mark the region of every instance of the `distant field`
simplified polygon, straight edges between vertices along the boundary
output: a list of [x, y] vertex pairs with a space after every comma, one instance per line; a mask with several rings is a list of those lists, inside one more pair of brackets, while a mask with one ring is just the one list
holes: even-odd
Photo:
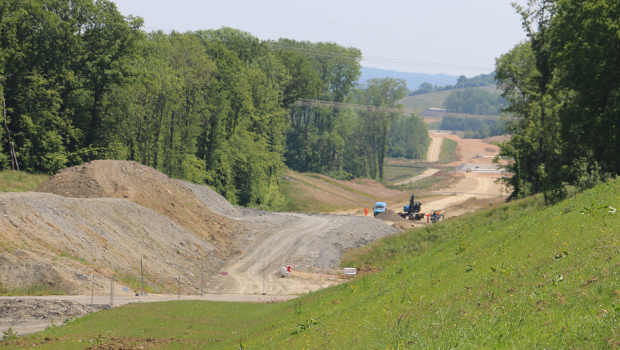
[[5, 171], [0, 171], [0, 192], [25, 192], [34, 190], [42, 183], [46, 181], [49, 177], [48, 175], [40, 174], [32, 174], [24, 172], [7, 170]]
[[0, 349], [203, 349], [530, 349], [617, 349], [620, 345], [620, 237], [617, 232], [620, 222], [620, 215], [612, 210], [620, 200], [620, 178], [552, 206], [545, 207], [541, 196], [531, 197], [498, 207], [386, 238], [348, 253], [342, 265], [360, 268], [361, 276], [348, 283], [305, 295], [286, 303], [260, 304], [197, 302], [176, 302], [128, 305], [117, 309], [102, 311], [34, 335], [0, 342]]
[[384, 167], [384, 181], [389, 184], [401, 181], [421, 174], [427, 167], [422, 163], [396, 163], [387, 161]]
[[[403, 99], [399, 101], [405, 108], [405, 109], [416, 113], [420, 113], [428, 108], [435, 107], [443, 107], [445, 99], [453, 92], [457, 91], [461, 91], [464, 89], [451, 89], [453, 90], [439, 91], [418, 95], [412, 96], [408, 96]], [[487, 86], [476, 88], [486, 90], [490, 92], [496, 92], [497, 90], [495, 86]]]
[[282, 191], [286, 199], [286, 203], [284, 207], [277, 209], [281, 211], [303, 212], [310, 213], [329, 212], [372, 207], [376, 201], [400, 201], [406, 199], [407, 194], [387, 187], [382, 183], [368, 179], [355, 179], [348, 181], [334, 179], [322, 174], [304, 173], [289, 171], [282, 182]]
[[443, 140], [439, 157], [439, 162], [444, 163], [449, 163], [455, 161], [459, 159], [457, 152], [457, 142], [447, 138]]

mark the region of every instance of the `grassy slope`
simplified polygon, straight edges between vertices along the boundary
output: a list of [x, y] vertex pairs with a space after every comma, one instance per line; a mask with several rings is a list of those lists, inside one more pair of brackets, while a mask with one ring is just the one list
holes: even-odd
[[455, 161], [459, 159], [457, 152], [457, 142], [448, 138], [444, 138], [441, 146], [439, 158], [439, 162], [443, 163], [447, 163]]
[[390, 162], [389, 159], [384, 166], [384, 182], [388, 184], [392, 184], [415, 176], [422, 174], [427, 167], [424, 163], [416, 162], [405, 160], [399, 163], [394, 161]]
[[620, 180], [615, 180], [551, 207], [544, 208], [539, 197], [535, 197], [382, 240], [349, 255], [345, 264], [357, 266], [364, 271], [378, 271], [362, 277], [351, 283], [334, 287], [282, 304], [253, 304], [182, 302], [159, 304], [133, 305], [88, 316], [62, 327], [3, 344], [0, 348], [14, 349], [39, 343], [38, 349], [82, 349], [95, 342], [112, 344], [120, 340], [132, 344], [155, 344], [154, 348], [234, 349], [243, 341], [244, 349], [400, 349], [404, 348], [457, 349], [501, 348], [540, 349], [579, 348], [600, 349], [620, 347], [620, 213], [611, 214], [609, 206], [620, 208]]
[[[412, 96], [408, 96], [401, 100], [400, 102], [406, 109], [411, 110], [417, 113], [422, 113], [425, 109], [433, 107], [442, 107], [446, 98], [454, 91], [460, 91], [464, 89], [452, 89], [454, 90], [439, 91], [423, 94]], [[483, 87], [479, 87], [479, 89], [483, 89], [491, 92], [495, 92], [498, 90], [493, 86], [487, 86]]]
[[31, 191], [38, 187], [42, 183], [46, 181], [49, 177], [48, 175], [36, 174], [31, 174], [24, 172], [22, 172], [7, 170], [5, 171], [0, 171], [0, 192], [20, 192]]
[[311, 213], [359, 209], [371, 206], [378, 200], [404, 200], [408, 194], [389, 189], [379, 182], [366, 179], [356, 179], [349, 181], [337, 180], [325, 175], [309, 173], [301, 173], [289, 170], [286, 177], [281, 186], [286, 202], [284, 208], [277, 208], [281, 211], [287, 211]]

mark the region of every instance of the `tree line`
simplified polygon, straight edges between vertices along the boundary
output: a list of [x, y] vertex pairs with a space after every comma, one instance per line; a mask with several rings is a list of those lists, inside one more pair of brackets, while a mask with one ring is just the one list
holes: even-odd
[[300, 171], [325, 173], [338, 178], [349, 179], [355, 177], [365, 177], [382, 180], [385, 156], [400, 157], [415, 159], [424, 157], [430, 140], [427, 128], [422, 119], [415, 115], [405, 115], [398, 107], [398, 103], [407, 93], [406, 83], [402, 80], [388, 79], [371, 79], [363, 86], [352, 89], [346, 100], [349, 104], [343, 106], [331, 106], [309, 105], [292, 108], [290, 129], [287, 135], [286, 163], [290, 168]]
[[462, 90], [458, 90], [453, 92], [447, 96], [443, 106], [450, 112], [481, 115], [499, 115], [505, 106], [505, 100], [497, 93], [493, 93], [483, 89], [477, 88], [471, 88], [469, 87]]
[[415, 90], [408, 95], [412, 96], [416, 95], [423, 94], [435, 91], [443, 91], [456, 89], [461, 88], [467, 88], [487, 86], [496, 85], [495, 76], [495, 72], [486, 74], [482, 74], [469, 78], [463, 75], [459, 76], [455, 85], [450, 85], [440, 86], [434, 85], [428, 82], [423, 83]]
[[464, 138], [486, 138], [505, 134], [505, 121], [500, 119], [484, 119], [484, 120], [472, 118], [449, 117], [447, 116], [442, 118], [439, 128], [442, 130], [464, 131]]
[[535, 0], [524, 6], [515, 6], [522, 18], [528, 40], [518, 45], [498, 59], [496, 65], [498, 85], [509, 104], [508, 111], [516, 117], [508, 126], [513, 138], [502, 147], [501, 154], [514, 160], [510, 167], [514, 175], [508, 181], [514, 190], [513, 197], [543, 192], [547, 203], [565, 197], [568, 185], [586, 189], [602, 180], [620, 173], [620, 79], [620, 37], [618, 31], [620, 20], [620, 2], [609, 0], [588, 1], [566, 0]]
[[[305, 134], [313, 142], [299, 143], [299, 126], [308, 123], [294, 103], [301, 98], [369, 104], [377, 107], [395, 106], [393, 92], [399, 90], [400, 81], [378, 80], [365, 87], [356, 87], [355, 81], [359, 78], [361, 51], [329, 43], [313, 43], [290, 40], [262, 41], [247, 33], [229, 28], [182, 33], [144, 32], [141, 18], [121, 15], [113, 2], [108, 0], [34, 0], [30, 1], [0, 0], [0, 104], [3, 108], [0, 151], [0, 169], [21, 167], [25, 171], [53, 173], [65, 167], [96, 159], [119, 159], [134, 160], [158, 169], [171, 176], [211, 185], [235, 204], [276, 208], [283, 199], [279, 189], [279, 181], [286, 166], [323, 172], [342, 171], [356, 176], [381, 177], [382, 162], [388, 150], [391, 122], [402, 117], [397, 113], [385, 114], [374, 111], [312, 111], [314, 127]], [[308, 154], [316, 156], [301, 160], [295, 154]]]

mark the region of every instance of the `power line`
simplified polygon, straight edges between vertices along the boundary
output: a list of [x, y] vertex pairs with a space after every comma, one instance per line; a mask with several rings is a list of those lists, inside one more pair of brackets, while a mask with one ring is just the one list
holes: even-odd
[[312, 99], [299, 99], [292, 105], [297, 106], [324, 107], [347, 108], [370, 111], [382, 111], [398, 113], [402, 112], [406, 112], [405, 108], [381, 107], [370, 105], [356, 104], [340, 102]]
[[[365, 55], [362, 53], [360, 58], [363, 60], [373, 59], [371, 60], [380, 60], [394, 63], [424, 65], [432, 65], [463, 69], [471, 69], [488, 71], [489, 67], [476, 66], [472, 65], [466, 65], [449, 63], [433, 61], [411, 60], [399, 58], [383, 56]], [[316, 48], [308, 47], [298, 47], [286, 45], [269, 44], [270, 48], [274, 49], [291, 50], [304, 52], [315, 56], [326, 57], [330, 57], [359, 58], [356, 54], [346, 52], [334, 53], [328, 53]], [[349, 47], [344, 49], [349, 50]]]

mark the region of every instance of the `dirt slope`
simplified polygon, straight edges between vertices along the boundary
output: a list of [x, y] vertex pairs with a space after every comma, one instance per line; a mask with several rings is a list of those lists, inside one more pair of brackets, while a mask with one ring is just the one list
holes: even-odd
[[[173, 284], [172, 277], [181, 276], [184, 281], [194, 281], [194, 291], [201, 261], [205, 261], [206, 270], [216, 271], [224, 261], [214, 244], [203, 239], [165, 216], [127, 200], [107, 198], [87, 199], [66, 198], [52, 194], [32, 193], [0, 193], [0, 251], [0, 285], [6, 288], [24, 288], [36, 286], [52, 291], [57, 290], [74, 293], [83, 293], [90, 290], [90, 274], [95, 273], [97, 291], [109, 289], [107, 277], [116, 276], [121, 279], [120, 284], [132, 282], [123, 278], [136, 280], [139, 273], [140, 257], [144, 257], [147, 283], [157, 289]], [[189, 288], [191, 283], [184, 282]]]
[[[208, 292], [229, 293], [283, 295], [303, 293], [342, 282], [335, 270], [339, 268], [342, 255], [346, 249], [363, 246], [379, 238], [399, 231], [374, 218], [340, 215], [313, 215], [289, 213], [273, 213], [227, 206], [221, 206], [224, 202], [220, 195], [204, 186], [185, 183], [207, 206], [220, 205], [218, 210], [231, 214], [233, 218], [246, 227], [246, 231], [236, 242], [235, 248], [241, 254], [231, 259], [221, 268], [220, 273], [209, 279]], [[295, 271], [290, 277], [281, 279], [278, 273], [281, 266], [291, 265]]]
[[194, 197], [190, 191], [175, 180], [170, 178], [154, 169], [135, 162], [107, 160], [98, 160], [79, 166], [65, 169], [38, 188], [37, 192], [47, 192], [74, 198], [124, 198], [166, 216], [183, 227], [212, 242], [226, 254], [231, 242], [230, 233], [235, 229], [230, 221], [214, 213], [205, 205]]
[[427, 152], [427, 161], [432, 162], [438, 162], [441, 151], [441, 147], [443, 143], [443, 135], [439, 134], [432, 133], [430, 134], [431, 140], [431, 144], [430, 142], [429, 148]]

